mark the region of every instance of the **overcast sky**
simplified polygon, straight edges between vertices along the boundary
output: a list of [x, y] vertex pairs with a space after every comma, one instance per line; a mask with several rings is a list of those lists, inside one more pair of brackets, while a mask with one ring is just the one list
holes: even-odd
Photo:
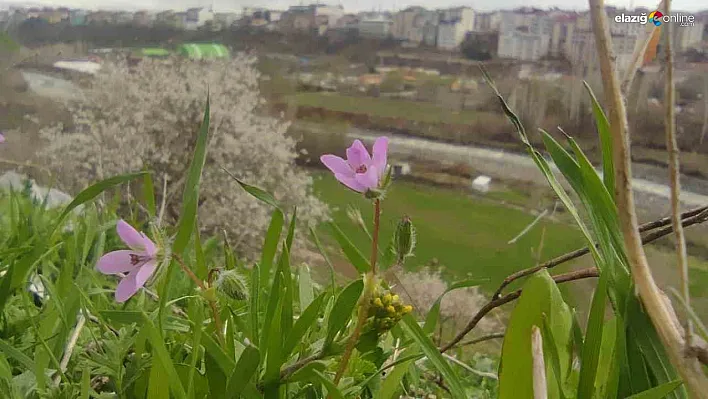
[[[289, 0], [30, 0], [26, 2], [35, 5], [63, 6], [98, 9], [176, 9], [200, 6], [209, 6], [213, 4], [215, 11], [239, 11], [245, 6], [257, 6], [279, 9], [286, 9], [289, 5], [308, 4], [314, 1]], [[419, 5], [429, 8], [437, 8], [463, 5], [485, 11], [504, 8], [512, 8], [525, 5], [531, 5], [541, 8], [556, 6], [568, 9], [587, 9], [587, 1], [581, 0], [536, 0], [532, 2], [525, 0], [474, 0], [470, 1], [458, 0], [325, 0], [319, 2], [333, 5], [342, 4], [347, 11], [363, 11], [381, 8], [385, 10], [397, 10], [412, 5]], [[708, 7], [708, 3], [704, 0], [673, 0], [673, 6], [675, 10], [695, 11]], [[652, 9], [658, 4], [659, 0], [606, 0], [606, 4], [626, 7], [635, 6], [644, 6]], [[0, 5], [6, 5], [10, 3], [22, 3], [22, 0], [0, 0]]]

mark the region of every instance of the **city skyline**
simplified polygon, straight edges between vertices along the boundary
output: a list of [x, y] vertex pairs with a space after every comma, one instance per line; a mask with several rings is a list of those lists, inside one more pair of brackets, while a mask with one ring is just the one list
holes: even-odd
[[[304, 4], [310, 4], [310, 1], [264, 0], [169, 0], [110, 0], [106, 1], [86, 0], [37, 0], [25, 2], [19, 1], [0, 1], [0, 7], [19, 6], [24, 4], [33, 6], [66, 7], [92, 9], [123, 10], [136, 10], [145, 9], [149, 10], [184, 9], [192, 7], [208, 7], [213, 5], [215, 11], [228, 12], [239, 12], [244, 7], [260, 7], [284, 10], [293, 5]], [[335, 5], [341, 4], [345, 10], [353, 12], [370, 11], [397, 11], [412, 6], [420, 6], [432, 9], [459, 6], [467, 6], [480, 11], [489, 11], [501, 9], [510, 9], [530, 5], [526, 0], [471, 1], [445, 0], [342, 0], [340, 1], [319, 1], [324, 4]], [[586, 1], [580, 0], [541, 0], [533, 3], [533, 7], [542, 8], [558, 7], [569, 10], [584, 10], [588, 9]], [[618, 0], [607, 1], [607, 5], [627, 8], [634, 7], [645, 7], [651, 9], [656, 7], [659, 1], [645, 0]], [[693, 0], [675, 0], [672, 9], [690, 12], [702, 11], [702, 7]]]

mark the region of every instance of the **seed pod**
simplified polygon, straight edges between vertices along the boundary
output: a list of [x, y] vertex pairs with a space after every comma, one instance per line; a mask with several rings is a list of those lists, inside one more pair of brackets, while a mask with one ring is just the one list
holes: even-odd
[[236, 270], [232, 269], [220, 273], [215, 285], [218, 291], [230, 298], [237, 300], [246, 300], [248, 297], [247, 285], [244, 277]]
[[396, 256], [397, 263], [402, 264], [406, 258], [413, 255], [416, 243], [416, 232], [411, 220], [408, 216], [404, 216], [397, 227], [394, 237]]

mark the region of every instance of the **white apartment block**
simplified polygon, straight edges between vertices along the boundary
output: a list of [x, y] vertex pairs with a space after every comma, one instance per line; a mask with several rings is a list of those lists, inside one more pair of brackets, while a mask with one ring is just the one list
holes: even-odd
[[[597, 57], [597, 52], [593, 31], [576, 31], [573, 37], [569, 57], [574, 66], [579, 69], [583, 76], [591, 74], [599, 69], [599, 65]], [[612, 35], [612, 42], [613, 54], [615, 58], [615, 66], [618, 73], [622, 76], [631, 63], [637, 37], [630, 35]]]
[[394, 38], [408, 42], [418, 44], [425, 41], [426, 31], [426, 27], [430, 25], [437, 25], [439, 17], [437, 12], [420, 7], [410, 7], [394, 15], [392, 21], [391, 33]]
[[457, 20], [451, 21], [440, 21], [438, 25], [437, 38], [437, 47], [446, 50], [452, 50], [458, 48], [464, 39], [466, 34], [468, 31], [461, 21]]
[[336, 26], [337, 22], [341, 17], [345, 15], [345, 11], [341, 5], [337, 6], [321, 5], [312, 5], [315, 17], [327, 17], [327, 26], [332, 27]]
[[518, 30], [515, 30], [510, 32], [500, 33], [497, 51], [497, 55], [501, 58], [510, 58], [525, 61], [537, 61], [544, 56], [548, 54], [550, 39], [550, 35], [526, 32]]
[[475, 11], [468, 7], [458, 7], [442, 10], [440, 10], [439, 15], [440, 21], [459, 21], [462, 28], [465, 32], [474, 30], [475, 22]]
[[705, 27], [705, 24], [700, 22], [695, 22], [693, 26], [679, 26], [676, 23], [673, 28], [673, 41], [676, 51], [683, 51], [701, 44]]
[[359, 35], [363, 37], [384, 39], [382, 38], [387, 38], [391, 35], [392, 21], [380, 15], [379, 17], [363, 19], [359, 21]]

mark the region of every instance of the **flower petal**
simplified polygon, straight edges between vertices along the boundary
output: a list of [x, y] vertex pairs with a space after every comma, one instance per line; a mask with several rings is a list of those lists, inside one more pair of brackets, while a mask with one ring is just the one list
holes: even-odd
[[139, 288], [143, 287], [155, 271], [157, 266], [157, 261], [153, 259], [140, 266], [136, 273], [135, 282], [136, 280], [136, 286]]
[[117, 222], [116, 229], [118, 234], [123, 242], [132, 249], [136, 251], [145, 251], [144, 239], [144, 235], [139, 232], [128, 223], [121, 219]]
[[365, 173], [356, 174], [355, 178], [356, 182], [360, 184], [361, 186], [366, 188], [366, 190], [370, 189], [374, 189], [378, 187], [379, 179], [379, 174], [378, 170], [375, 166], [371, 165]]
[[150, 257], [155, 257], [155, 256], [157, 252], [157, 248], [155, 243], [143, 233], [142, 232], [140, 233], [142, 237], [144, 250], [146, 254]]
[[115, 296], [116, 302], [121, 303], [125, 302], [137, 292], [139, 288], [136, 283], [137, 270], [133, 270], [124, 278], [120, 281], [117, 287], [115, 292]]
[[347, 161], [354, 171], [362, 165], [366, 165], [368, 166], [371, 162], [371, 158], [367, 150], [361, 141], [357, 139], [353, 143], [351, 147], [346, 150]]
[[0, 143], [4, 143], [6, 141], [5, 137], [1, 132], [0, 134]]
[[131, 263], [131, 254], [135, 254], [135, 251], [131, 250], [119, 250], [117, 251], [109, 252], [101, 257], [97, 263], [96, 267], [102, 274], [111, 274], [126, 273], [134, 270], [136, 266]]
[[360, 192], [366, 192], [367, 188], [359, 183], [356, 179], [355, 176], [351, 176], [339, 174], [335, 174], [336, 179], [349, 188], [355, 191]]
[[355, 172], [343, 158], [331, 154], [327, 154], [320, 157], [321, 162], [331, 171], [336, 174], [340, 174], [354, 177]]
[[376, 139], [374, 143], [372, 152], [373, 156], [372, 159], [372, 163], [377, 169], [381, 176], [385, 171], [387, 163], [387, 156], [389, 139], [384, 136]]

